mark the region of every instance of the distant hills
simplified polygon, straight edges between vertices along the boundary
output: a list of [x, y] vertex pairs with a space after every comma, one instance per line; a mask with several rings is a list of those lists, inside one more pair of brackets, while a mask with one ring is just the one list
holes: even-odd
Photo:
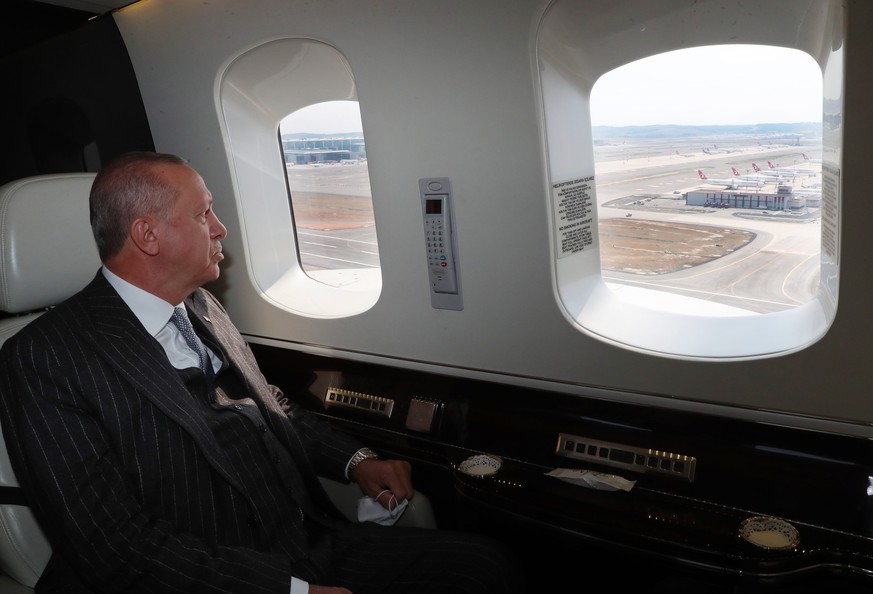
[[[745, 137], [765, 137], [770, 140], [795, 140], [799, 137], [810, 138], [820, 138], [822, 134], [822, 122], [801, 122], [797, 123], [766, 123], [750, 125], [672, 125], [618, 126], [593, 126], [593, 139], [602, 141], [623, 138], [645, 139], [717, 137], [726, 141], [730, 136]], [[335, 138], [363, 138], [362, 132], [358, 131], [329, 133], [301, 132], [281, 135], [284, 140], [291, 140]]]
[[357, 131], [353, 132], [345, 132], [325, 133], [307, 132], [287, 133], [281, 135], [282, 139], [287, 140], [301, 140], [320, 139], [351, 138], [363, 138], [363, 134], [362, 131]]
[[725, 139], [730, 136], [759, 136], [774, 140], [783, 139], [795, 139], [799, 136], [806, 137], [821, 137], [822, 131], [822, 122], [801, 122], [799, 123], [769, 123], [749, 125], [705, 125], [701, 126], [685, 125], [656, 125], [634, 126], [592, 126], [594, 140], [603, 140], [621, 138], [653, 139], [658, 138], [690, 138], [716, 136]]

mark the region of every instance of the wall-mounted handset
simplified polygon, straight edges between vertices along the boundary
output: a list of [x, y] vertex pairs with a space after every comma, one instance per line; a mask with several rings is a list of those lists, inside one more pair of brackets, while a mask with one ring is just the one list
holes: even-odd
[[452, 191], [449, 178], [425, 178], [418, 180], [422, 203], [428, 271], [431, 294], [431, 303], [434, 308], [459, 310], [463, 310], [460, 288], [460, 278], [458, 273], [457, 242], [453, 217]]

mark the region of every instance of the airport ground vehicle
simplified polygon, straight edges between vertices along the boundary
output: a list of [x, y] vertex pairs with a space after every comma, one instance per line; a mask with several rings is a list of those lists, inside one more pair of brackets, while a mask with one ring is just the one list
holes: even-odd
[[[626, 580], [642, 591], [680, 591], [691, 580], [713, 591], [868, 591], [873, 581], [873, 373], [873, 318], [869, 314], [871, 241], [865, 203], [873, 182], [869, 151], [873, 89], [867, 71], [873, 57], [873, 6], [864, 1], [651, 1], [513, 0], [376, 2], [267, 0], [261, 2], [141, 0], [132, 4], [91, 2], [86, 13], [35, 2], [14, 3], [0, 68], [3, 79], [0, 184], [36, 175], [93, 170], [123, 150], [150, 149], [183, 154], [204, 174], [229, 233], [222, 279], [214, 289], [256, 351], [270, 380], [384, 452], [411, 459], [420, 489], [431, 497], [438, 524], [495, 533], [526, 555], [537, 550], [549, 563], [531, 562], [530, 573], [560, 586], [587, 580], [586, 570]], [[721, 319], [666, 315], [619, 301], [602, 287], [597, 249], [565, 250], [556, 221], [562, 182], [578, 189], [594, 171], [590, 125], [583, 115], [594, 77], [620, 64], [658, 52], [713, 43], [759, 43], [802, 49], [817, 58], [825, 77], [822, 159], [831, 174], [830, 214], [821, 263], [822, 287], [815, 300], [785, 316]], [[354, 284], [303, 271], [299, 231], [293, 226], [277, 126], [280, 118], [314, 102], [359, 100], [379, 248], [378, 269], [347, 271]], [[445, 211], [454, 221], [454, 285], [430, 275], [423, 218]], [[741, 525], [753, 516], [774, 516], [799, 530], [799, 545], [764, 550], [741, 538]], [[556, 467], [596, 470], [636, 481], [629, 492], [587, 489], [543, 475]], [[464, 458], [487, 453], [503, 460], [499, 474], [485, 479], [466, 476], [459, 468]], [[427, 203], [445, 196], [444, 211], [428, 212]]]

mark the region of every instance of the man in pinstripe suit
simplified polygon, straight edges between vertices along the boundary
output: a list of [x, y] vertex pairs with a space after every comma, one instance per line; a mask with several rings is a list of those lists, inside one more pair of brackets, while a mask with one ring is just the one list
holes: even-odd
[[[130, 153], [115, 160], [97, 175], [91, 193], [91, 223], [103, 265], [87, 288], [39, 318], [7, 342], [0, 354], [0, 391], [3, 429], [15, 471], [52, 545], [53, 556], [37, 587], [37, 592], [333, 593], [522, 592], [512, 561], [497, 544], [469, 533], [346, 523], [328, 501], [315, 476], [356, 481], [365, 495], [408, 499], [414, 495], [408, 462], [383, 459], [293, 404], [263, 377], [248, 346], [216, 299], [200, 286], [218, 278], [225, 229], [212, 210], [212, 197], [201, 177], [178, 156], [154, 153]], [[202, 360], [170, 317], [179, 306], [207, 348]]]

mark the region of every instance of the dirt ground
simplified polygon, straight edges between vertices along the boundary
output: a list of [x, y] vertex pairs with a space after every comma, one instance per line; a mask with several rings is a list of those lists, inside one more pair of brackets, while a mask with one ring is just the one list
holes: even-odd
[[365, 227], [373, 225], [374, 217], [371, 198], [364, 196], [352, 196], [299, 192], [293, 192], [293, 209], [296, 225], [303, 228], [314, 230], [332, 230]]
[[[754, 233], [706, 225], [679, 224], [616, 218], [602, 220], [600, 228], [601, 262], [604, 269], [633, 274], [648, 275], [664, 274], [705, 263], [741, 248], [754, 239]], [[327, 194], [296, 192], [294, 196], [294, 214], [297, 225], [303, 228], [326, 231], [371, 226], [373, 219], [372, 205], [369, 197], [341, 196]]]
[[737, 250], [751, 242], [755, 236], [752, 232], [706, 225], [697, 225], [626, 219], [605, 219], [600, 225], [601, 266], [606, 269], [635, 274], [661, 274], [700, 265]]

